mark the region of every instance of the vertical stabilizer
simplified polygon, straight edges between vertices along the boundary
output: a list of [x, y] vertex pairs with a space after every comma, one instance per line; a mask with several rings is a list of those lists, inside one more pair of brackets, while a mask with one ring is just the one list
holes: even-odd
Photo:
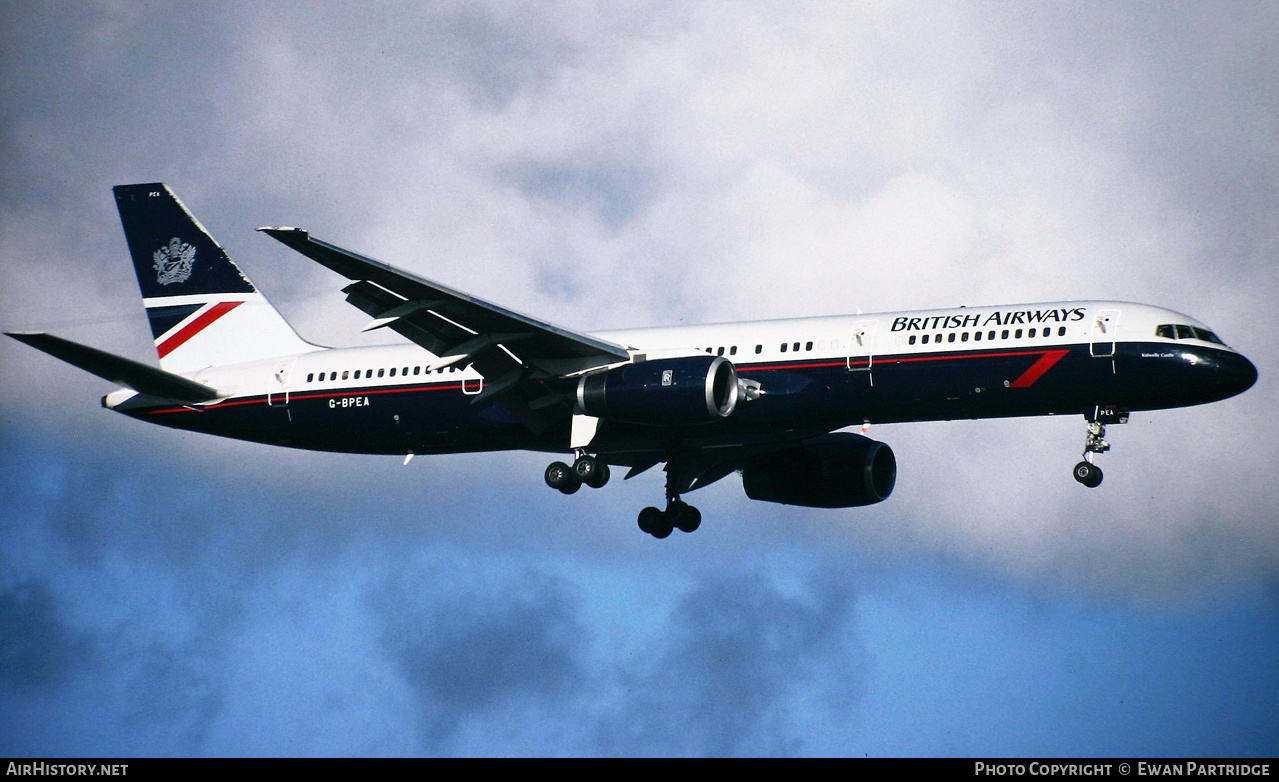
[[191, 372], [211, 366], [239, 363], [317, 350], [301, 339], [165, 184], [155, 183], [116, 186], [114, 193], [162, 368], [170, 372]]

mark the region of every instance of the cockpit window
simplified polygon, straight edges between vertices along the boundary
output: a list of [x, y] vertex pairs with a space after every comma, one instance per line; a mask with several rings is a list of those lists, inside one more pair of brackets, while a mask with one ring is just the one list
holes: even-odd
[[1213, 332], [1205, 328], [1179, 324], [1163, 324], [1156, 327], [1155, 336], [1168, 339], [1196, 339], [1222, 345], [1225, 343]]
[[1193, 327], [1193, 331], [1198, 339], [1217, 344], [1224, 344], [1220, 338], [1211, 331], [1207, 329], [1199, 327]]

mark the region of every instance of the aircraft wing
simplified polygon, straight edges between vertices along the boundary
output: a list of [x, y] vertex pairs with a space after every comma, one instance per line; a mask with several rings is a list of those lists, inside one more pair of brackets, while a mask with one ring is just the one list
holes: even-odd
[[[349, 302], [375, 319], [365, 329], [388, 327], [440, 357], [431, 368], [472, 364], [486, 379], [486, 388], [476, 401], [515, 389], [523, 401], [537, 408], [548, 399], [538, 382], [630, 360], [626, 347], [528, 317], [314, 238], [304, 229], [265, 226], [261, 231], [354, 282], [343, 289]], [[502, 401], [513, 402], [508, 393]]]

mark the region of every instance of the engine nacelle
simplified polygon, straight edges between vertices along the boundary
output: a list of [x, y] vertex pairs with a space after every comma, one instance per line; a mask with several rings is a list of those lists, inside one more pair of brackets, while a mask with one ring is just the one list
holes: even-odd
[[728, 417], [735, 409], [740, 391], [736, 371], [731, 362], [722, 357], [707, 355], [645, 361], [582, 377], [577, 386], [577, 410], [590, 416], [630, 423], [653, 425], [678, 425], [713, 422]]
[[809, 507], [838, 508], [862, 506], [881, 502], [889, 497], [895, 485], [897, 463], [889, 445], [852, 433], [830, 433], [801, 442], [792, 447], [759, 455], [749, 460], [742, 470], [743, 487], [748, 497], [754, 500]]

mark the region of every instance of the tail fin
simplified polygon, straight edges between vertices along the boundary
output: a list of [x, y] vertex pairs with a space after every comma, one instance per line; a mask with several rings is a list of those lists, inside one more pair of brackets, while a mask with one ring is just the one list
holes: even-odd
[[155, 341], [161, 367], [168, 372], [191, 372], [210, 366], [245, 362], [317, 350], [300, 338], [165, 184], [155, 183], [116, 186], [114, 194]]

